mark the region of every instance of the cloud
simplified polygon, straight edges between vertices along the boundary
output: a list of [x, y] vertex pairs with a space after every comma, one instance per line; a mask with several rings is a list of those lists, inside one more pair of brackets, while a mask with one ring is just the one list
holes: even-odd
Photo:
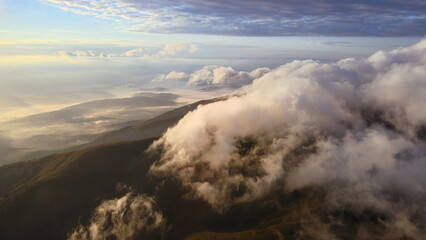
[[[338, 228], [352, 229], [353, 222], [348, 221], [343, 212], [355, 217], [360, 223], [354, 231], [354, 237], [389, 239], [407, 238], [418, 239], [425, 234], [426, 211], [424, 205], [426, 186], [426, 153], [425, 149], [426, 110], [421, 106], [425, 104], [426, 78], [426, 39], [414, 45], [387, 52], [378, 52], [366, 59], [356, 60], [351, 58], [331, 63], [324, 63], [310, 60], [290, 62], [270, 71], [238, 91], [239, 95], [230, 97], [225, 100], [198, 107], [195, 111], [189, 113], [152, 145], [151, 149], [162, 150], [162, 158], [151, 167], [151, 174], [176, 180], [189, 189], [193, 198], [202, 199], [219, 212], [225, 212], [229, 207], [262, 199], [270, 199], [279, 194], [310, 189], [324, 193], [324, 218], [313, 213], [312, 220], [305, 223], [300, 233], [313, 236], [321, 233], [327, 239], [340, 239]], [[375, 219], [373, 232], [371, 228], [371, 219]]]
[[253, 72], [236, 71], [230, 67], [216, 66], [207, 66], [191, 74], [191, 76], [188, 82], [188, 85], [193, 85], [193, 86], [217, 84], [230, 85], [242, 85], [250, 83], [255, 79], [262, 76], [270, 70], [269, 68], [259, 68], [252, 71]]
[[146, 195], [137, 195], [131, 192], [130, 192], [123, 196], [123, 197], [102, 202], [95, 210], [88, 226], [78, 226], [68, 237], [69, 240], [93, 240], [108, 239], [112, 238], [117, 239], [131, 239], [142, 234], [147, 235], [155, 231], [160, 232], [164, 230], [165, 222], [161, 212], [157, 209], [155, 201], [153, 198]]
[[142, 49], [140, 48], [136, 48], [138, 49], [133, 49], [126, 52], [123, 54], [127, 57], [140, 56], [142, 53]]
[[312, 35], [357, 36], [421, 36], [425, 34], [424, 26], [426, 22], [426, 4], [421, 1], [408, 1], [389, 0], [353, 2], [338, 2], [330, 0], [319, 0], [285, 1], [269, 0], [265, 1], [255, 0], [216, 1], [198, 0], [182, 0], [178, 1], [164, 0], [149, 1], [127, 0], [110, 0], [104, 1], [90, 0], [86, 1], [56, 0], [47, 0], [48, 4], [61, 8], [62, 10], [84, 15], [93, 15], [100, 18], [126, 21], [131, 31], [159, 33], [183, 33], [262, 36], [289, 36]]
[[84, 51], [80, 50], [74, 51], [57, 51], [56, 53], [61, 56], [64, 57], [101, 57], [99, 58], [108, 57], [108, 58], [115, 57], [141, 57], [145, 56], [142, 53], [142, 48], [135, 48], [137, 49], [132, 49], [128, 51], [121, 53], [105, 53], [103, 52], [99, 53], [95, 51], [91, 50]]
[[183, 72], [179, 72], [173, 71], [169, 73], [165, 78], [167, 80], [174, 80], [183, 79], [187, 77], [187, 74]]
[[[353, 236], [357, 238], [371, 239], [380, 236], [379, 239], [399, 239], [404, 238], [421, 239], [425, 232], [421, 226], [425, 221], [424, 215], [426, 210], [421, 203], [424, 199], [424, 189], [426, 182], [423, 177], [426, 170], [424, 144], [417, 144], [393, 132], [380, 129], [370, 129], [363, 132], [347, 134], [341, 141], [325, 140], [317, 142], [318, 153], [310, 156], [288, 174], [286, 185], [289, 189], [301, 189], [313, 187], [327, 189], [326, 206], [330, 212], [339, 210], [348, 211], [362, 219], [363, 215], [381, 214], [383, 219], [374, 226], [368, 225], [368, 220], [364, 220]], [[315, 224], [305, 224], [303, 231], [310, 232], [313, 237], [325, 228], [330, 228], [339, 224], [338, 220], [344, 222], [343, 217], [334, 219], [316, 222], [323, 227], [319, 230]], [[329, 231], [330, 238], [341, 239]], [[417, 219], [413, 217], [419, 215], [423, 216]], [[373, 232], [374, 227], [379, 228]], [[392, 198], [398, 196], [398, 200]], [[351, 228], [347, 224], [345, 228]], [[340, 222], [341, 226], [346, 224]]]
[[192, 86], [221, 85], [227, 85], [239, 87], [240, 86], [251, 83], [253, 80], [259, 78], [271, 70], [268, 68], [258, 68], [250, 72], [240, 71], [235, 71], [233, 68], [213, 65], [209, 65], [204, 67], [189, 74], [182, 72], [177, 72], [173, 71], [166, 75], [164, 74], [159, 75], [150, 82], [162, 82], [166, 80], [172, 80], [187, 81], [187, 85]]
[[199, 50], [199, 47], [196, 45], [191, 43], [184, 42], [180, 43], [174, 43], [166, 44], [164, 48], [155, 55], [160, 57], [165, 56], [172, 56], [178, 54], [176, 53], [186, 52], [193, 53]]
[[158, 75], [157, 77], [150, 81], [153, 83], [158, 82], [163, 82], [169, 80], [183, 80], [187, 79], [188, 75], [186, 73], [182, 72], [179, 72], [173, 71], [168, 74], [167, 75], [163, 74]]
[[91, 11], [87, 11], [81, 10], [77, 8], [74, 8], [77, 6], [74, 6], [70, 7], [60, 7], [60, 9], [66, 12], [69, 12], [80, 15], [87, 15], [96, 16], [99, 15], [95, 12]]
[[147, 54], [143, 53], [143, 48], [137, 48], [133, 49], [120, 53], [110, 53], [98, 52], [91, 50], [83, 51], [79, 50], [73, 51], [57, 51], [56, 54], [63, 57], [98, 57], [102, 58], [107, 57], [107, 58], [118, 57], [133, 57], [152, 58], [169, 57], [187, 53], [193, 53], [199, 50], [198, 46], [192, 43], [184, 42], [180, 42], [176, 43], [170, 43], [164, 45], [163, 49], [154, 54]]

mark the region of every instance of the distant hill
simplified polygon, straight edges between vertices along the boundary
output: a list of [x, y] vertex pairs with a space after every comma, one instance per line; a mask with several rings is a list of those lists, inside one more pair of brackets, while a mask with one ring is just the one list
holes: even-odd
[[92, 146], [105, 143], [134, 140], [155, 137], [160, 136], [168, 128], [174, 125], [183, 117], [189, 112], [194, 110], [200, 105], [205, 105], [217, 101], [224, 99], [222, 98], [215, 98], [215, 99], [199, 101], [167, 112], [151, 119], [138, 124], [137, 124], [104, 134], [88, 144], [86, 146]]
[[[28, 160], [44, 156], [50, 153], [56, 153], [74, 146], [79, 146], [90, 142], [107, 132], [143, 122], [182, 105], [176, 101], [179, 96], [171, 93], [159, 93], [141, 92], [130, 97], [98, 100], [80, 103], [57, 110], [22, 117], [0, 123], [0, 166], [6, 164], [16, 162], [22, 160]], [[79, 147], [71, 149], [78, 149]]]
[[[109, 131], [105, 133], [97, 134], [73, 136], [65, 140], [80, 139], [90, 139], [89, 143], [80, 144], [70, 147], [64, 149], [47, 151], [49, 150], [35, 151], [29, 152], [20, 158], [23, 160], [28, 160], [42, 157], [51, 154], [77, 150], [80, 149], [105, 143], [109, 143], [123, 141], [135, 140], [160, 136], [168, 128], [176, 124], [187, 113], [196, 109], [199, 105], [203, 105], [223, 99], [224, 98], [217, 98], [213, 99], [200, 101], [172, 110], [148, 120], [145, 119], [129, 121], [109, 126], [109, 128], [119, 129], [117, 130]], [[61, 139], [53, 135], [51, 140], [48, 135], [43, 137], [43, 139], [39, 139], [39, 141], [46, 141], [57, 142]]]
[[[216, 98], [207, 100], [203, 100], [190, 104], [175, 109], [159, 115], [149, 120], [138, 120], [121, 123], [119, 126], [126, 126], [116, 130], [101, 134], [92, 141], [88, 143], [74, 146], [60, 151], [56, 151], [56, 153], [76, 150], [107, 143], [112, 143], [116, 142], [137, 140], [161, 136], [168, 128], [173, 126], [183, 117], [189, 112], [195, 110], [198, 106], [212, 103], [224, 99], [223, 97], [221, 98]], [[46, 152], [36, 152], [29, 156], [34, 156], [39, 157], [46, 154]]]

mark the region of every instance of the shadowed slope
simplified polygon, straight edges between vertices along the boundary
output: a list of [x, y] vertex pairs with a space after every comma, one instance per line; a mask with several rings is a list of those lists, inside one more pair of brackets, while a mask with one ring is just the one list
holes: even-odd
[[[87, 224], [93, 211], [102, 201], [122, 196], [123, 192], [117, 191], [117, 184], [123, 184], [131, 187], [137, 192], [156, 196], [158, 204], [169, 224], [167, 239], [185, 239], [188, 235], [195, 234], [189, 239], [195, 239], [200, 236], [204, 239], [210, 239], [206, 236], [227, 236], [227, 234], [212, 235], [211, 231], [227, 232], [244, 231], [230, 235], [247, 236], [247, 230], [256, 225], [255, 229], [248, 231], [262, 232], [263, 236], [269, 236], [271, 229], [280, 229], [287, 224], [279, 215], [289, 213], [281, 212], [265, 219], [267, 215], [274, 213], [279, 207], [260, 202], [231, 208], [226, 214], [220, 214], [212, 210], [208, 204], [200, 200], [189, 199], [185, 196], [189, 191], [171, 179], [159, 179], [148, 175], [150, 164], [160, 157], [155, 153], [147, 154], [145, 151], [150, 145], [154, 139], [142, 140], [102, 145], [77, 151], [53, 155], [39, 159], [10, 165], [0, 168], [0, 173], [9, 172], [9, 175], [1, 175], [3, 180], [7, 180], [9, 185], [2, 181], [2, 191], [0, 205], [0, 239], [64, 239], [76, 227], [78, 223]], [[296, 222], [284, 227], [287, 231], [294, 232], [300, 224]], [[292, 202], [300, 197], [289, 196], [284, 202]], [[19, 182], [10, 184], [19, 177]]]
[[[68, 233], [75, 227], [79, 220], [87, 220], [93, 210], [102, 200], [115, 197], [117, 184], [121, 183], [148, 189], [156, 186], [146, 184], [146, 173], [153, 159], [145, 155], [144, 150], [152, 143], [153, 139], [104, 145], [68, 153], [53, 155], [41, 159], [15, 164], [1, 168], [0, 172], [11, 172], [8, 176], [0, 175], [4, 179], [8, 181], [9, 185], [2, 183], [2, 199], [0, 207], [0, 239], [64, 239]], [[21, 179], [13, 185], [12, 181], [19, 178]]]

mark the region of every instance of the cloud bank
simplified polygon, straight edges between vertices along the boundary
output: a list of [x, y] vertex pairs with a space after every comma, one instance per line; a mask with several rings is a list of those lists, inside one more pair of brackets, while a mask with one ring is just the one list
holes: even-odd
[[426, 13], [426, 4], [421, 1], [404, 1], [392, 0], [368, 1], [344, 1], [338, 2], [330, 0], [297, 0], [284, 1], [274, 0], [237, 0], [233, 1], [183, 0], [178, 1], [164, 0], [149, 1], [131, 0], [90, 0], [86, 1], [56, 0], [47, 0], [47, 3], [68, 12], [81, 15], [91, 15], [97, 18], [109, 19], [128, 23], [130, 31], [158, 33], [183, 33], [261, 36], [300, 36], [311, 35], [346, 36], [421, 36], [425, 35]]
[[[326, 194], [326, 204], [330, 210], [349, 207], [353, 213], [372, 210], [386, 217], [379, 220], [381, 239], [404, 237], [417, 239], [424, 234], [426, 208], [424, 207], [426, 184], [424, 176], [426, 172], [426, 111], [423, 106], [426, 102], [426, 39], [410, 47], [401, 48], [388, 52], [377, 52], [368, 58], [359, 60], [347, 59], [332, 63], [322, 63], [310, 60], [290, 62], [267, 73], [239, 91], [239, 95], [201, 107], [189, 113], [174, 127], [169, 129], [150, 149], [163, 149], [162, 158], [151, 167], [151, 173], [158, 176], [175, 178], [190, 190], [193, 197], [203, 199], [220, 213], [232, 206], [269, 197], [278, 192], [288, 192], [310, 188], [323, 190]], [[306, 232], [315, 232], [314, 225], [306, 226]], [[359, 229], [359, 237], [369, 235]], [[330, 231], [328, 240], [334, 237]]]
[[134, 57], [153, 58], [168, 57], [175, 56], [181, 54], [198, 52], [199, 48], [198, 46], [192, 43], [186, 42], [179, 42], [177, 43], [173, 43], [165, 44], [161, 50], [154, 54], [148, 54], [143, 52], [145, 51], [141, 48], [137, 48], [133, 49], [120, 53], [110, 53], [98, 52], [91, 50], [84, 51], [80, 50], [72, 51], [57, 51], [56, 54], [63, 57], [95, 57], [102, 58], [125, 57]]
[[204, 67], [189, 74], [183, 72], [179, 72], [173, 71], [168, 74], [163, 74], [159, 75], [150, 82], [162, 82], [170, 80], [186, 81], [188, 86], [195, 86], [218, 85], [227, 85], [236, 87], [240, 87], [244, 85], [252, 83], [254, 79], [259, 78], [271, 70], [268, 68], [258, 68], [250, 72], [242, 71], [235, 71], [232, 67], [227, 67], [214, 65], [210, 65]]

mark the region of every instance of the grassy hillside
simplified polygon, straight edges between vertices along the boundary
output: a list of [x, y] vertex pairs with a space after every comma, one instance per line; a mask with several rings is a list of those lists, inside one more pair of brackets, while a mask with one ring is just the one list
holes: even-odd
[[99, 146], [68, 153], [58, 154], [35, 160], [11, 165], [0, 168], [1, 183], [0, 222], [0, 239], [66, 239], [66, 233], [74, 228], [79, 220], [87, 220], [93, 210], [102, 200], [115, 197], [117, 193], [115, 189], [118, 183], [136, 186], [148, 190], [154, 186], [146, 184], [146, 172], [153, 159], [146, 156], [144, 151], [151, 143], [153, 139], [139, 141], [119, 143]]
[[105, 200], [121, 197], [127, 192], [117, 190], [117, 184], [124, 184], [131, 187], [137, 193], [144, 193], [156, 197], [156, 201], [167, 222], [166, 239], [208, 240], [219, 239], [285, 239], [316, 239], [307, 233], [302, 231], [305, 224], [312, 225], [315, 216], [327, 219], [331, 216], [337, 221], [329, 223], [335, 233], [342, 239], [356, 239], [356, 234], [360, 226], [367, 227], [381, 234], [377, 223], [385, 220], [384, 216], [371, 211], [361, 212], [352, 212], [350, 208], [329, 212], [325, 207], [323, 193], [307, 189], [290, 193], [280, 191], [252, 203], [235, 205], [222, 214], [213, 211], [206, 202], [188, 197], [188, 191], [172, 179], [159, 179], [147, 173], [150, 165], [161, 156], [156, 153], [149, 153], [145, 151], [156, 138], [107, 144], [66, 153], [53, 155], [35, 160], [14, 164], [0, 168], [1, 184], [0, 217], [0, 239], [66, 239], [68, 234], [80, 223], [87, 226], [90, 217], [96, 207]]
[[[123, 196], [115, 189], [118, 183], [131, 186], [139, 193], [145, 193], [157, 196], [158, 204], [167, 220], [169, 227], [167, 234], [167, 239], [242, 239], [256, 239], [260, 236], [264, 239], [274, 239], [277, 231], [294, 232], [300, 224], [294, 212], [281, 211], [277, 213], [277, 206], [272, 207], [260, 202], [252, 205], [240, 206], [232, 208], [225, 214], [219, 214], [215, 212], [204, 202], [186, 198], [187, 190], [178, 185], [171, 179], [166, 180], [148, 176], [147, 172], [152, 162], [159, 157], [155, 154], [148, 154], [144, 152], [154, 139], [141, 140], [102, 145], [62, 154], [57, 154], [31, 161], [14, 164], [0, 168], [1, 183], [0, 220], [0, 239], [63, 239], [80, 223], [87, 224], [90, 216], [94, 209], [104, 200]], [[301, 202], [296, 200], [300, 198], [293, 196], [282, 202]], [[163, 188], [155, 189], [161, 180]]]

